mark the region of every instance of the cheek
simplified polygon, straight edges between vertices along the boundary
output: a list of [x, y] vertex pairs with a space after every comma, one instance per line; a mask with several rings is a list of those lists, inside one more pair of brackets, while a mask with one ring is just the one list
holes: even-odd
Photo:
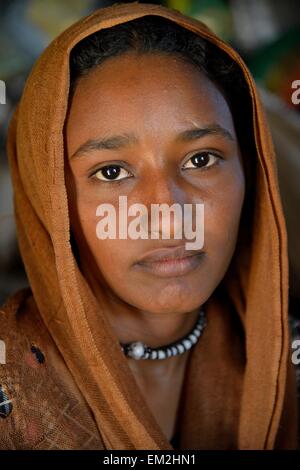
[[130, 265], [130, 245], [127, 240], [113, 240], [109, 239], [105, 240], [100, 240], [94, 237], [89, 244], [97, 265], [103, 276], [112, 287], [121, 286], [126, 281], [126, 275], [124, 276]]
[[92, 201], [88, 201], [82, 198], [78, 197], [77, 205], [78, 217], [78, 221], [80, 226], [80, 230], [81, 230], [85, 239], [89, 245], [94, 245], [97, 239], [96, 234], [96, 225], [97, 221], [96, 214], [96, 210], [97, 204]]
[[99, 239], [96, 232], [97, 224], [99, 223], [100, 217], [96, 215], [96, 210], [99, 204], [94, 201], [79, 201], [78, 206], [78, 212], [80, 224], [80, 229], [98, 267], [106, 280], [115, 283], [124, 282], [124, 271], [128, 268], [132, 255], [134, 240], [131, 244], [129, 240], [115, 239]]
[[238, 232], [240, 219], [245, 193], [245, 185], [244, 176], [241, 168], [237, 166], [236, 171], [230, 173], [224, 177], [220, 183], [210, 195], [206, 204], [205, 223], [205, 239], [207, 243], [209, 254], [214, 257], [218, 256], [222, 260], [228, 264], [235, 248]]

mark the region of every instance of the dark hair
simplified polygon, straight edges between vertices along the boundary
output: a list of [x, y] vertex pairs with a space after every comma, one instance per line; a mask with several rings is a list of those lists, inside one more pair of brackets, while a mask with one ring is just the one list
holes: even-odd
[[230, 57], [213, 44], [189, 30], [168, 19], [153, 15], [149, 15], [98, 31], [79, 42], [72, 50], [70, 58], [71, 90], [75, 89], [76, 81], [109, 58], [119, 56], [132, 50], [139, 54], [164, 53], [170, 55], [175, 55], [199, 68], [207, 77], [220, 87], [230, 105], [244, 87], [244, 80], [241, 80], [241, 74], [240, 69]]
[[[79, 78], [88, 74], [91, 70], [100, 65], [107, 59], [119, 56], [126, 52], [133, 51], [139, 54], [151, 54], [158, 53], [176, 56], [194, 65], [218, 87], [226, 99], [231, 110], [240, 146], [242, 150], [246, 180], [246, 188], [250, 183], [250, 164], [248, 160], [252, 159], [251, 167], [253, 164], [254, 141], [250, 95], [241, 69], [231, 57], [214, 44], [189, 30], [168, 19], [155, 15], [148, 15], [115, 26], [98, 31], [80, 41], [72, 50], [70, 56], [70, 98], [74, 91]], [[249, 159], [245, 156], [250, 152]]]

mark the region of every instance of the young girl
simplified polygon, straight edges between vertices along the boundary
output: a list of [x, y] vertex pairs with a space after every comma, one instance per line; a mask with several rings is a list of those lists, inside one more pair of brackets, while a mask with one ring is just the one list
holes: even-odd
[[[252, 449], [297, 448], [297, 406], [295, 373], [291, 358], [288, 324], [288, 279], [285, 224], [280, 203], [272, 145], [255, 85], [241, 58], [202, 23], [165, 7], [134, 2], [101, 9], [69, 28], [50, 44], [33, 68], [10, 125], [8, 143], [19, 245], [30, 285], [9, 298], [1, 310], [1, 338], [6, 348], [6, 362], [0, 366], [1, 427], [0, 444], [1, 449]], [[186, 231], [181, 238], [175, 236], [183, 222], [178, 213], [169, 219], [169, 236], [161, 219], [152, 231], [151, 207], [162, 204], [181, 209], [196, 238], [203, 232], [203, 243], [191, 249]], [[125, 224], [129, 228], [137, 203], [143, 211], [144, 236], [118, 236], [126, 214], [117, 210], [125, 199], [129, 212]], [[99, 222], [109, 206], [117, 211], [111, 227], [116, 236], [101, 236]], [[185, 214], [185, 206], [203, 208], [203, 219], [194, 212]]]

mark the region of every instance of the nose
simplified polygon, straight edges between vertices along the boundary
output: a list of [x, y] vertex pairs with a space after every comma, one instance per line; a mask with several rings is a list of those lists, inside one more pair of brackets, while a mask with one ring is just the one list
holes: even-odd
[[188, 203], [188, 194], [175, 178], [161, 174], [149, 181], [149, 184], [145, 185], [143, 189], [143, 203], [147, 208], [147, 214], [144, 215], [147, 220], [147, 224], [149, 237], [155, 239], [174, 239], [179, 240], [183, 238], [184, 228], [184, 204]]

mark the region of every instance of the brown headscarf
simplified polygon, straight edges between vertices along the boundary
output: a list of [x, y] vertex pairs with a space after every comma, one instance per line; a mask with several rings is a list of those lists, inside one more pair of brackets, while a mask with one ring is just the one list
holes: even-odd
[[[31, 287], [11, 296], [1, 310], [1, 337], [6, 341], [7, 365], [0, 365], [0, 379], [2, 398], [11, 401], [12, 408], [0, 422], [0, 448], [23, 449], [173, 449], [146, 404], [104, 312], [108, 306], [97, 301], [76, 263], [70, 241], [70, 225], [64, 173], [63, 128], [67, 110], [69, 86], [69, 53], [75, 44], [96, 31], [150, 14], [165, 17], [207, 39], [225, 51], [241, 67], [251, 97], [255, 144], [257, 152], [253, 157], [255, 180], [253, 199], [255, 225], [247, 228], [252, 234], [251, 244], [237, 249], [222, 289], [212, 295], [207, 304], [207, 327], [201, 339], [191, 351], [182, 392], [178, 425], [181, 449], [254, 449], [297, 448], [297, 410], [295, 376], [291, 361], [288, 325], [288, 268], [286, 232], [278, 188], [273, 148], [261, 103], [252, 77], [238, 54], [200, 22], [166, 7], [135, 2], [100, 9], [70, 27], [49, 45], [36, 63], [27, 81], [23, 95], [11, 121], [8, 139], [8, 151], [14, 190], [15, 213], [19, 246]], [[42, 353], [36, 359], [30, 349], [33, 345]]]

